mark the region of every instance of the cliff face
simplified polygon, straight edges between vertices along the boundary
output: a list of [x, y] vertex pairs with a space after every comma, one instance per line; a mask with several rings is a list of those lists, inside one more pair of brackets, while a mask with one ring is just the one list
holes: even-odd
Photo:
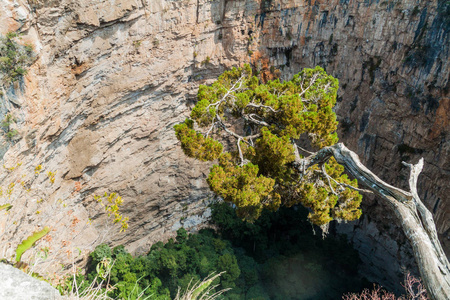
[[[425, 169], [419, 181], [419, 194], [433, 213], [443, 242], [448, 244], [450, 223], [449, 156], [450, 145], [448, 84], [449, 74], [449, 4], [445, 1], [297, 1], [250, 1], [78, 0], [7, 0], [0, 3], [0, 26], [2, 33], [17, 30], [23, 33], [20, 43], [31, 43], [38, 57], [23, 80], [3, 87], [0, 110], [4, 116], [9, 110], [15, 117], [19, 135], [10, 141], [4, 136], [1, 145], [5, 168], [2, 176], [4, 186], [26, 174], [25, 186], [30, 187], [33, 197], [20, 197], [27, 192], [15, 189], [9, 202], [21, 210], [0, 219], [0, 228], [5, 228], [15, 244], [34, 229], [25, 223], [53, 226], [58, 232], [48, 244], [56, 249], [69, 240], [86, 251], [107, 238], [116, 244], [127, 242], [131, 251], [146, 251], [154, 240], [164, 239], [182, 224], [193, 227], [199, 225], [205, 216], [202, 200], [212, 197], [204, 180], [209, 166], [184, 157], [171, 128], [186, 117], [195, 99], [198, 85], [210, 83], [227, 68], [252, 61], [268, 77], [279, 69], [283, 78], [288, 78], [303, 68], [320, 64], [341, 81], [340, 96], [336, 111], [340, 121], [339, 133], [342, 141], [361, 155], [365, 163], [385, 180], [400, 187], [406, 187], [407, 171], [401, 165], [402, 160], [415, 162], [422, 155], [425, 159]], [[403, 236], [390, 226], [393, 220], [374, 199], [367, 198], [365, 209], [366, 217], [359, 223], [337, 229], [350, 234], [368, 262], [375, 254], [393, 276], [398, 266], [390, 263], [409, 256]], [[91, 195], [117, 191], [124, 199], [123, 213], [130, 218], [127, 236], [112, 231], [108, 218]], [[42, 165], [45, 171], [57, 171], [54, 184], [44, 173], [34, 175], [36, 165]], [[376, 276], [386, 271], [382, 265]]]

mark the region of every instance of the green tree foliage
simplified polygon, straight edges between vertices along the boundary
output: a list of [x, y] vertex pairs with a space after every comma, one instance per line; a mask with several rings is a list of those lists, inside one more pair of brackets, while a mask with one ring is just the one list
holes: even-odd
[[16, 39], [20, 36], [15, 32], [8, 32], [4, 37], [0, 37], [0, 79], [3, 83], [8, 84], [19, 79], [19, 78], [27, 73], [27, 68], [33, 61], [34, 57], [33, 50], [32, 46], [28, 45], [23, 46], [16, 42]]
[[[343, 172], [344, 168], [333, 159], [321, 165], [316, 165], [305, 170], [300, 165], [304, 157], [299, 154], [297, 143], [299, 139], [312, 150], [335, 144], [338, 140], [336, 132], [337, 122], [333, 108], [336, 103], [338, 80], [326, 74], [323, 68], [305, 69], [288, 81], [273, 80], [261, 85], [248, 64], [241, 68], [235, 68], [222, 74], [211, 86], [199, 86], [198, 102], [185, 122], [175, 126], [175, 132], [186, 155], [204, 161], [218, 159], [218, 164], [212, 167], [207, 180], [212, 190], [226, 201], [237, 205], [237, 213], [241, 218], [252, 221], [258, 218], [264, 208], [275, 211], [282, 205], [291, 206], [300, 203], [309, 208], [311, 212], [308, 217], [314, 224], [325, 225], [334, 219], [354, 220], [360, 217], [361, 213], [359, 206], [362, 198], [360, 194], [350, 187], [357, 187], [357, 180], [350, 180]], [[234, 147], [223, 147], [228, 137], [237, 141]]]
[[186, 120], [184, 123], [176, 125], [175, 129], [178, 139], [182, 140], [182, 145], [184, 152], [191, 156], [203, 161], [207, 161], [216, 159], [223, 149], [222, 144], [210, 138], [206, 138], [202, 135], [200, 133], [196, 133], [193, 129], [193, 124], [192, 120]]
[[110, 283], [117, 288], [108, 294], [115, 299], [137, 299], [138, 294], [152, 295], [152, 299], [169, 299], [175, 297], [180, 286], [182, 291], [212, 273], [227, 272], [214, 280], [213, 285], [219, 284], [218, 289], [234, 287], [236, 282], [240, 275], [240, 271], [236, 257], [229, 241], [220, 240], [212, 230], [204, 230], [195, 235], [189, 235], [182, 227], [177, 232], [176, 240], [171, 239], [165, 245], [161, 242], [154, 244], [147, 255], [134, 258], [121, 246], [112, 249], [106, 245], [100, 245], [90, 255], [91, 259], [88, 271], [88, 282], [92, 282], [99, 272], [97, 266], [105, 260], [114, 261], [110, 274]]
[[226, 271], [225, 272], [222, 276], [222, 286], [225, 288], [231, 288], [235, 287], [235, 283], [234, 282], [239, 276], [241, 272], [238, 265], [237, 260], [234, 254], [226, 253], [219, 257], [217, 268], [220, 270]]
[[[166, 243], [157, 242], [145, 256], [132, 257], [122, 245], [113, 249], [106, 245], [100, 245], [90, 255], [91, 259], [87, 273], [87, 280], [82, 284], [83, 276], [79, 275], [78, 281], [83, 288], [87, 287], [99, 273], [99, 267], [106, 269], [111, 265], [110, 282], [117, 287], [108, 294], [115, 299], [136, 299], [138, 294], [150, 295], [157, 299], [173, 299], [180, 286], [182, 294], [190, 286], [212, 273], [226, 272], [212, 282], [212, 286], [219, 285], [216, 289], [232, 288], [223, 295], [223, 299], [336, 299], [346, 292], [355, 292], [364, 288], [357, 273], [358, 255], [344, 239], [328, 238], [324, 240], [311, 232], [311, 225], [307, 220], [307, 210], [301, 207], [287, 208], [283, 207], [275, 213], [264, 211], [259, 219], [252, 223], [241, 220], [230, 205], [223, 203], [212, 204], [212, 220], [217, 232], [210, 229], [201, 231], [197, 234], [189, 234], [183, 229], [178, 229], [176, 240], [170, 240]], [[308, 280], [293, 284], [291, 280], [279, 276], [280, 273], [301, 280]], [[317, 292], [298, 297], [307, 288]]]

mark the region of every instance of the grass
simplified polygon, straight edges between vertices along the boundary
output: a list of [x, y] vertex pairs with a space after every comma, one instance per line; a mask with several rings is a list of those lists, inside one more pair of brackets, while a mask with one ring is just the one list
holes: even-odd
[[192, 287], [190, 283], [185, 293], [181, 293], [180, 289], [178, 289], [178, 292], [174, 300], [212, 300], [218, 298], [222, 294], [231, 289], [223, 289], [216, 292], [212, 291], [218, 286], [216, 285], [211, 286], [212, 282], [217, 278], [223, 274], [224, 272], [215, 275], [211, 274], [202, 281], [199, 281], [192, 285]]
[[[116, 287], [109, 284], [110, 280], [110, 273], [102, 274], [105, 276], [97, 276], [88, 287], [82, 288], [84, 282], [79, 283], [77, 280], [77, 272], [73, 264], [73, 273], [70, 280], [67, 281], [64, 287], [60, 285], [58, 287], [59, 292], [64, 295], [65, 293], [66, 299], [73, 300], [110, 300], [114, 299], [108, 296], [108, 292], [114, 289]], [[230, 289], [225, 289], [214, 292], [217, 285], [212, 285], [213, 281], [222, 275], [224, 272], [217, 274], [211, 274], [204, 279], [193, 284], [189, 284], [188, 288], [183, 293], [180, 288], [174, 300], [212, 300], [216, 299], [225, 292]], [[137, 297], [132, 299], [141, 300], [145, 300], [152, 299], [152, 295], [144, 297], [144, 293], [146, 289], [144, 289]], [[135, 285], [137, 289], [139, 279], [138, 279]], [[124, 299], [122, 300], [128, 300], [132, 298]], [[108, 269], [110, 272], [111, 268]]]

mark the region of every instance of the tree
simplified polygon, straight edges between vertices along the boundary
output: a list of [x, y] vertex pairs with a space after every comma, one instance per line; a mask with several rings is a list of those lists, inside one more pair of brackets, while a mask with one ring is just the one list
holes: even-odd
[[[300, 203], [308, 208], [310, 221], [326, 230], [328, 223], [333, 220], [354, 220], [360, 217], [361, 192], [373, 193], [385, 200], [400, 220], [402, 228], [410, 242], [424, 283], [432, 299], [450, 299], [450, 269], [448, 261], [438, 240], [435, 226], [432, 216], [420, 199], [417, 192], [417, 180], [423, 166], [423, 158], [416, 165], [406, 164], [411, 170], [409, 182], [411, 192], [399, 189], [384, 182], [362, 164], [357, 155], [339, 142], [336, 133], [337, 123], [334, 108], [339, 82], [319, 67], [304, 70], [289, 81], [276, 80], [261, 84], [248, 64], [241, 68], [235, 68], [222, 74], [211, 86], [199, 86], [198, 101], [186, 121], [175, 126], [175, 132], [185, 154], [203, 161], [218, 160], [218, 164], [212, 167], [207, 180], [212, 191], [237, 207], [236, 212], [242, 218], [253, 222], [264, 209], [277, 210], [281, 205], [290, 206]], [[359, 188], [357, 181], [366, 186], [367, 190]], [[343, 168], [356, 179], [350, 180]]]

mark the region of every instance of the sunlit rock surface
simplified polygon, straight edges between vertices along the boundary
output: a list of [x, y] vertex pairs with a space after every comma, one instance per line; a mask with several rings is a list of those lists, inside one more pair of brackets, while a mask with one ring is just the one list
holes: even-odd
[[32, 277], [18, 269], [6, 264], [0, 263], [0, 298], [4, 300], [32, 299], [35, 300], [57, 300], [64, 298], [60, 296], [59, 292], [48, 283]]

